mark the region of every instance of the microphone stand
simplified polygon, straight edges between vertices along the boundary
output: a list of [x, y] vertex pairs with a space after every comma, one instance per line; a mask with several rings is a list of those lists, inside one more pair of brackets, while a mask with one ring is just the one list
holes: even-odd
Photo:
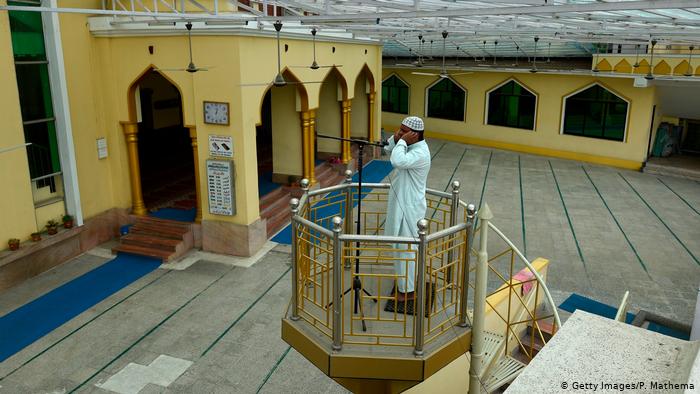
[[[359, 174], [358, 191], [358, 202], [356, 226], [356, 234], [360, 235], [361, 229], [362, 189], [363, 161], [364, 147], [368, 145], [378, 147], [382, 147], [387, 145], [381, 142], [377, 143], [359, 139], [337, 137], [317, 134], [317, 137], [331, 139], [358, 144], [358, 169]], [[362, 283], [359, 277], [359, 258], [360, 252], [359, 247], [360, 245], [359, 240], [356, 244], [355, 269], [356, 274], [351, 287], [344, 291], [343, 296], [347, 295], [350, 291], [354, 291], [354, 313], [358, 314], [358, 307], [361, 317], [363, 331], [367, 331], [364, 315], [360, 301], [360, 291], [364, 292], [368, 297], [375, 297], [362, 287]], [[373, 298], [373, 302], [377, 303], [377, 299]], [[332, 302], [327, 305], [332, 305]], [[350, 204], [349, 200], [347, 203]]]

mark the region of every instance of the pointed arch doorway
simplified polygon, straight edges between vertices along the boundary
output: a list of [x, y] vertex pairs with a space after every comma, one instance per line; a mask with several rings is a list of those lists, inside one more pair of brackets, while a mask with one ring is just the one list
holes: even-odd
[[197, 186], [197, 143], [195, 126], [184, 126], [182, 94], [178, 86], [162, 74], [149, 67], [129, 88], [129, 109], [130, 121], [121, 123], [127, 142], [132, 192], [132, 213], [182, 221], [201, 221], [201, 205]]

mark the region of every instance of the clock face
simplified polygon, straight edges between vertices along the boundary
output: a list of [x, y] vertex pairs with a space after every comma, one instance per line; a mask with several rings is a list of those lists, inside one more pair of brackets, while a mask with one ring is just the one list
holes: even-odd
[[212, 124], [229, 125], [229, 107], [228, 103], [216, 102], [210, 102], [204, 101], [204, 122], [207, 123]]

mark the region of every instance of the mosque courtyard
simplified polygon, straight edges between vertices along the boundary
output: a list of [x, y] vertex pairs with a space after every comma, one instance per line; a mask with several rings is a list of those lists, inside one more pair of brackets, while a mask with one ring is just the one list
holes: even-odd
[[[288, 392], [320, 393], [347, 392], [279, 338], [281, 319], [287, 309], [291, 290], [289, 246], [268, 243], [261, 254], [245, 259], [197, 252], [178, 262], [152, 271], [0, 363], [0, 393], [141, 392], [273, 393]], [[575, 293], [616, 307], [626, 290], [630, 292], [630, 311], [646, 310], [685, 324], [691, 324], [700, 275], [700, 183], [691, 180], [659, 176], [578, 162], [486, 148], [433, 139], [428, 141], [433, 159], [427, 186], [446, 191], [455, 179], [461, 182], [461, 199], [479, 206], [486, 201], [495, 215], [493, 221], [530, 260], [541, 256], [550, 260], [547, 284], [557, 305]], [[0, 316], [5, 314], [109, 261], [111, 244], [103, 245], [0, 294]], [[169, 381], [149, 380], [149, 370], [164, 367], [183, 372]]]

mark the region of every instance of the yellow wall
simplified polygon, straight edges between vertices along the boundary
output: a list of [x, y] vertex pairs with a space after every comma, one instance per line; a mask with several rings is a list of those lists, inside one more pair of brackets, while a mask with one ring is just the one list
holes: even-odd
[[[598, 58], [598, 69], [602, 71], [610, 71], [610, 66], [617, 73], [632, 73], [642, 75], [648, 73], [649, 67], [630, 68], [626, 65], [634, 65], [637, 58], [636, 54], [601, 54]], [[659, 51], [655, 50], [654, 63], [654, 74], [681, 76], [687, 72], [688, 58], [688, 54], [666, 54], [659, 56]], [[650, 53], [639, 53], [639, 64], [649, 66], [651, 58]], [[692, 70], [700, 70], [700, 60], [693, 56], [690, 63]], [[595, 63], [595, 58], [591, 61]], [[670, 53], [675, 51], [666, 51]], [[686, 48], [683, 52], [687, 52]]]
[[[321, 87], [320, 94], [320, 105], [316, 112], [316, 129], [317, 133], [336, 137], [341, 137], [342, 125], [341, 121], [342, 101], [342, 95], [338, 86], [339, 80], [332, 72], [325, 80]], [[327, 153], [340, 154], [341, 147], [340, 141], [323, 138], [317, 138], [317, 151]]]
[[295, 103], [295, 88], [291, 86], [273, 89], [271, 97], [272, 115], [273, 171], [276, 174], [280, 174], [302, 176], [302, 132], [300, 122], [300, 115], [291, 104]]
[[[212, 66], [209, 71], [193, 74], [176, 71], [161, 72], [178, 88], [182, 97], [184, 125], [195, 125], [199, 141], [200, 187], [203, 192], [203, 219], [249, 224], [259, 219], [255, 125], [260, 122], [260, 106], [267, 86], [243, 87], [244, 83], [268, 83], [276, 74], [276, 42], [273, 36], [249, 36], [207, 32], [203, 34], [199, 25], [192, 36], [194, 60], [198, 66]], [[87, 219], [113, 207], [128, 208], [132, 206], [126, 145], [120, 121], [130, 121], [128, 90], [138, 77], [152, 65], [158, 68], [186, 67], [188, 59], [186, 30], [146, 36], [96, 35], [90, 33], [86, 15], [65, 13], [59, 15], [63, 44], [71, 121], [83, 215]], [[16, 223], [11, 229], [4, 225], [0, 230], [0, 241], [11, 236], [24, 237], [35, 230], [35, 219], [25, 151], [0, 154], [0, 163], [12, 163], [0, 166], [3, 182], [14, 186], [0, 198], [1, 220]], [[233, 136], [236, 175], [235, 190], [238, 213], [232, 217], [208, 214], [205, 163], [209, 156], [207, 139], [210, 134]], [[275, 153], [286, 151], [290, 157], [274, 161], [293, 167], [283, 173], [301, 174], [301, 152], [300, 111], [319, 108], [321, 84], [315, 83], [285, 88], [280, 94], [289, 94], [284, 119], [274, 112], [272, 117], [292, 133], [280, 134], [285, 138], [284, 149], [275, 149]], [[376, 44], [327, 42], [323, 37], [318, 37], [316, 52], [319, 65], [343, 64], [339, 71], [350, 86], [354, 86], [356, 77], [365, 64], [379, 81], [382, 48]], [[15, 83], [13, 77], [11, 85], [0, 94], [0, 117], [8, 129], [0, 137], [0, 147], [24, 142]], [[309, 36], [282, 39], [282, 45], [289, 45], [288, 51], [282, 53], [282, 67], [311, 64], [312, 48]], [[202, 104], [204, 100], [230, 103], [230, 126], [203, 124]], [[1, 74], [14, 76], [7, 13], [0, 13], [0, 67], [6, 71]], [[330, 69], [289, 68], [290, 72], [303, 81], [322, 81]], [[100, 0], [60, 0], [59, 6], [100, 7]], [[108, 142], [108, 159], [97, 159], [96, 139], [105, 137]], [[294, 89], [307, 90], [298, 100]], [[378, 134], [380, 116], [376, 116], [374, 128]], [[154, 46], [154, 53], [149, 55], [148, 46]], [[349, 99], [355, 93], [350, 88]], [[381, 110], [377, 101], [376, 111]]]
[[[456, 82], [467, 89], [466, 121], [452, 121], [425, 117], [425, 100], [426, 88], [437, 79], [430, 77], [414, 75], [408, 69], [383, 69], [383, 80], [394, 72], [410, 85], [409, 114], [424, 117], [427, 135], [469, 143], [527, 152], [595, 162], [629, 168], [639, 168], [645, 159], [654, 93], [653, 88], [634, 88], [632, 79], [614, 78], [597, 78], [589, 76], [520, 73], [481, 72], [455, 77]], [[561, 112], [564, 97], [597, 81], [630, 102], [626, 140], [621, 142], [561, 134]], [[485, 125], [486, 92], [513, 76], [538, 95], [536, 126], [535, 131], [489, 125]], [[387, 130], [395, 130], [405, 115], [382, 112], [382, 124]]]
[[366, 78], [363, 73], [357, 80], [354, 87], [354, 97], [352, 101], [351, 124], [351, 137], [364, 138], [364, 139], [368, 138], [368, 118], [369, 114], [368, 101], [368, 96], [366, 92]]
[[[28, 239], [30, 234], [36, 230], [35, 216], [26, 149], [22, 148], [11, 151], [0, 153], [0, 181], [4, 187], [0, 199], [0, 250], [7, 248], [7, 240], [11, 238]], [[2, 132], [0, 132], [0, 149], [25, 143], [16, 81], [8, 16], [7, 12], [0, 12], [0, 73], [3, 83], [3, 87], [0, 91], [0, 119], [2, 119]], [[0, 0], [0, 4], [5, 4], [5, 0]]]

